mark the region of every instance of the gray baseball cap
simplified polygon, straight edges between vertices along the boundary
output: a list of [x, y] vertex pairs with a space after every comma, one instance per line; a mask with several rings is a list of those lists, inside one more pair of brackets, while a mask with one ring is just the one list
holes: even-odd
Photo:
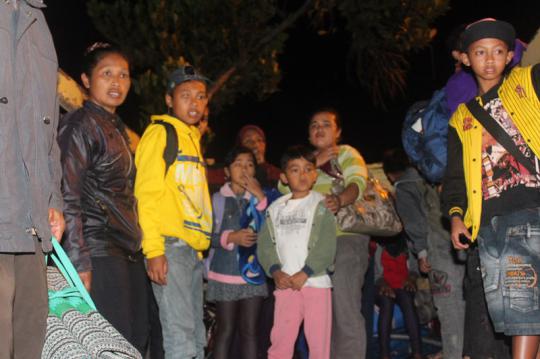
[[208, 86], [211, 82], [208, 78], [196, 71], [194, 67], [190, 65], [186, 65], [178, 68], [169, 74], [167, 86], [167, 93], [171, 94], [175, 87], [179, 85], [184, 82], [191, 81], [199, 81], [204, 83]]

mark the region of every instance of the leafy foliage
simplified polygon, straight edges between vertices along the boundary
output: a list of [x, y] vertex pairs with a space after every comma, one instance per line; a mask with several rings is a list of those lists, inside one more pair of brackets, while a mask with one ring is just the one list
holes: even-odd
[[405, 87], [406, 74], [409, 67], [408, 56], [412, 51], [421, 49], [428, 45], [437, 32], [432, 26], [436, 18], [447, 12], [449, 0], [329, 0], [325, 6], [337, 8], [339, 12], [346, 20], [346, 26], [351, 34], [351, 43], [349, 57], [349, 66], [363, 87], [370, 89], [375, 104], [384, 105], [386, 97], [393, 98], [402, 93]]
[[[241, 94], [254, 93], [263, 97], [275, 91], [280, 80], [279, 66], [276, 59], [282, 48], [287, 35], [283, 31], [274, 36], [261, 48], [258, 44], [279, 22], [276, 4], [271, 0], [123, 0], [111, 1], [89, 0], [88, 12], [97, 27], [109, 41], [116, 43], [130, 56], [134, 77], [134, 89], [142, 99], [142, 116], [146, 119], [148, 114], [164, 112], [164, 97], [167, 74], [179, 65], [190, 63], [211, 79], [219, 83], [219, 89], [212, 100], [215, 110], [233, 101]], [[218, 81], [226, 73], [228, 74], [227, 81]]]
[[287, 35], [286, 30], [301, 16], [308, 15], [321, 36], [333, 31], [335, 25], [334, 16], [344, 20], [346, 30], [352, 35], [347, 67], [361, 85], [372, 93], [373, 101], [383, 106], [389, 98], [393, 98], [403, 92], [408, 65], [408, 54], [427, 45], [434, 35], [433, 21], [447, 10], [449, 0], [297, 0], [294, 7], [285, 0], [88, 0], [88, 11], [98, 29], [112, 42], [119, 44], [130, 56], [134, 75], [134, 89], [141, 98], [141, 115], [145, 122], [149, 114], [164, 112], [164, 94], [167, 74], [176, 67], [187, 62], [193, 65], [215, 82], [211, 90], [213, 111], [219, 111], [224, 105], [232, 103], [242, 94], [256, 94], [262, 98], [276, 91], [280, 80], [280, 71], [277, 57], [282, 51]]

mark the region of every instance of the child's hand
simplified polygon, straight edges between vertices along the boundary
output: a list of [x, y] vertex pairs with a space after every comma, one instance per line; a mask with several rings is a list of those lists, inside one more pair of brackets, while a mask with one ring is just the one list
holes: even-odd
[[418, 258], [418, 263], [419, 269], [422, 273], [426, 274], [430, 272], [432, 268], [432, 267], [427, 258], [428, 257]]
[[380, 285], [379, 290], [379, 295], [384, 296], [391, 298], [395, 298], [396, 296], [394, 290], [386, 283], [384, 283]]
[[167, 283], [168, 262], [165, 255], [159, 255], [161, 256], [154, 257], [147, 260], [147, 273], [150, 279], [157, 284], [162, 285], [166, 285]]
[[235, 231], [230, 233], [227, 239], [228, 243], [234, 243], [241, 246], [246, 247], [250, 247], [254, 245], [257, 239], [257, 234], [250, 229], [240, 229], [242, 230]]
[[284, 272], [280, 270], [277, 270], [272, 274], [275, 284], [278, 289], [286, 289], [291, 288], [292, 285], [290, 276]]
[[290, 277], [291, 287], [294, 290], [301, 290], [308, 278], [308, 275], [303, 271], [299, 271]]
[[265, 196], [263, 192], [259, 183], [255, 177], [247, 175], [248, 174], [243, 174], [242, 176], [243, 188], [249, 192], [256, 197], [259, 201], [263, 200]]
[[459, 238], [462, 233], [466, 238], [471, 239], [471, 235], [461, 218], [457, 216], [453, 216], [451, 220], [451, 238], [453, 246], [456, 250], [467, 249], [470, 245], [461, 243]]
[[417, 291], [416, 282], [415, 278], [411, 277], [409, 277], [404, 284], [403, 289], [408, 292], [412, 292], [413, 293]]

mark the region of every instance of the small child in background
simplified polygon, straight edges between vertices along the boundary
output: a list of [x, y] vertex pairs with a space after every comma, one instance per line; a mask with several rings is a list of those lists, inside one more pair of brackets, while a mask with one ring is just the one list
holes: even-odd
[[377, 243], [377, 249], [375, 255], [375, 278], [378, 295], [376, 301], [379, 307], [379, 315], [378, 328], [381, 359], [390, 359], [390, 334], [391, 336], [394, 305], [397, 303], [402, 311], [410, 341], [412, 358], [417, 359], [422, 358], [421, 351], [421, 337], [419, 321], [414, 302], [416, 287], [415, 281], [417, 276], [408, 270], [408, 247], [404, 235], [400, 235], [390, 238], [385, 238]]
[[262, 217], [268, 201], [255, 176], [257, 163], [252, 151], [244, 147], [236, 147], [229, 152], [225, 159], [225, 171], [228, 181], [213, 196], [212, 200], [214, 211], [214, 228], [212, 238], [212, 246], [214, 250], [208, 275], [208, 285], [207, 300], [216, 302], [216, 315], [217, 325], [215, 341], [213, 350], [215, 359], [228, 358], [235, 331], [238, 329], [242, 343], [240, 347], [241, 357], [245, 359], [257, 357], [257, 324], [260, 309], [263, 299], [267, 294], [267, 287], [264, 279], [257, 284], [253, 282], [254, 277], [246, 277], [241, 274], [239, 261], [243, 250], [254, 246], [257, 240], [257, 233], [244, 222], [252, 203], [258, 213], [253, 215]]
[[[385, 151], [383, 158], [383, 169], [390, 182], [394, 185], [396, 209], [400, 217], [408, 240], [411, 245], [410, 250], [417, 262], [419, 271], [429, 278], [431, 294], [440, 324], [442, 344], [442, 357], [446, 359], [462, 359], [464, 348], [463, 344], [465, 323], [465, 304], [463, 291], [465, 267], [459, 260], [460, 255], [466, 253], [454, 253], [447, 224], [441, 211], [440, 202], [439, 187], [428, 183], [412, 165], [403, 150], [397, 148]], [[475, 342], [481, 340], [483, 344], [490, 345], [488, 352], [493, 349], [493, 330], [488, 330], [490, 323], [485, 309], [485, 320], [479, 320], [480, 306], [476, 306], [474, 321], [482, 323], [483, 330], [476, 330], [476, 333], [481, 334]], [[483, 291], [480, 277], [480, 292]], [[472, 291], [472, 286], [467, 289]], [[478, 343], [473, 346], [478, 347]]]
[[260, 233], [257, 251], [260, 262], [267, 274], [273, 278], [276, 284], [274, 325], [271, 334], [271, 346], [268, 352], [268, 359], [287, 359], [293, 357], [294, 346], [300, 327], [303, 322], [311, 359], [328, 359], [330, 355], [330, 346], [332, 319], [331, 288], [332, 284], [327, 271], [333, 265], [336, 249], [336, 223], [334, 215], [324, 206], [324, 196], [311, 190], [317, 178], [316, 161], [312, 151], [304, 147], [298, 146], [287, 149], [281, 160], [282, 173], [280, 177], [281, 181], [289, 186], [291, 193], [281, 197], [272, 204], [267, 211], [266, 220]]

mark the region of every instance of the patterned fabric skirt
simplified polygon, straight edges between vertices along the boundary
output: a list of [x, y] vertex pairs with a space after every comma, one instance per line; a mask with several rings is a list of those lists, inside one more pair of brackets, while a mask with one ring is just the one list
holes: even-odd
[[234, 301], [259, 296], [266, 297], [268, 293], [266, 282], [261, 285], [239, 284], [231, 284], [219, 282], [209, 279], [207, 289], [207, 300], [212, 302], [219, 301]]

